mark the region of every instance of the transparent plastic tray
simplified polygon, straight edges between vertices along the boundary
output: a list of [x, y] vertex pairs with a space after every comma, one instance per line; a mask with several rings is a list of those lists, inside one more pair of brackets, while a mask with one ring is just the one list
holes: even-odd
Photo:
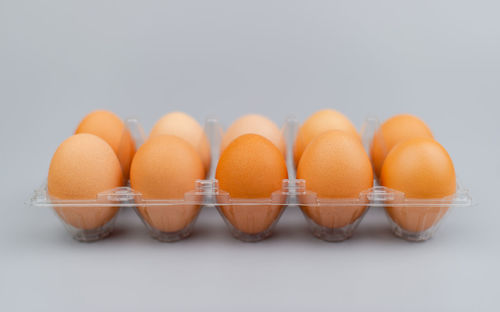
[[[351, 237], [370, 207], [385, 208], [393, 233], [397, 236], [410, 241], [423, 241], [432, 237], [449, 208], [471, 206], [471, 198], [468, 191], [458, 183], [456, 194], [445, 198], [427, 199], [406, 198], [404, 193], [377, 185], [360, 193], [357, 198], [320, 198], [313, 192], [307, 190], [307, 181], [295, 179], [295, 172], [292, 149], [299, 124], [294, 118], [288, 118], [283, 128], [283, 132], [287, 145], [287, 158], [288, 179], [283, 180], [281, 189], [274, 192], [269, 198], [255, 199], [232, 198], [228, 193], [220, 189], [215, 174], [222, 134], [222, 129], [216, 119], [208, 119], [205, 124], [205, 132], [210, 142], [212, 161], [206, 180], [195, 180], [195, 189], [185, 194], [184, 198], [159, 200], [146, 199], [138, 192], [129, 187], [120, 187], [100, 193], [93, 200], [58, 200], [49, 198], [45, 184], [35, 191], [30, 201], [31, 206], [54, 208], [68, 230], [75, 239], [82, 241], [92, 241], [101, 239], [109, 235], [113, 230], [117, 214], [102, 226], [94, 229], [83, 229], [75, 227], [65, 222], [64, 211], [84, 211], [87, 215], [89, 210], [99, 214], [103, 209], [133, 207], [153, 238], [168, 242], [180, 240], [187, 237], [192, 233], [199, 213], [202, 208], [216, 208], [234, 237], [243, 241], [255, 242], [270, 237], [284, 210], [289, 207], [297, 207], [301, 209], [311, 232], [314, 236], [327, 241], [342, 241]], [[365, 121], [361, 133], [365, 149], [369, 151], [372, 137], [379, 125], [378, 119], [370, 118]], [[135, 119], [127, 119], [126, 124], [131, 132], [138, 148], [144, 141], [146, 137], [140, 123]]]

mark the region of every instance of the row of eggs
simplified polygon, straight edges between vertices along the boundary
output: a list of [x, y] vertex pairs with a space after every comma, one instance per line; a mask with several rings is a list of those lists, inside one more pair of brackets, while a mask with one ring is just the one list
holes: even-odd
[[[187, 114], [179, 112], [170, 113], [162, 117], [154, 126], [147, 141], [136, 151], [134, 140], [121, 119], [111, 112], [100, 110], [89, 114], [79, 124], [74, 134], [59, 146], [51, 161], [48, 177], [48, 193], [52, 199], [94, 199], [98, 193], [124, 185], [129, 181], [131, 187], [146, 199], [177, 199], [193, 189], [195, 180], [206, 178], [211, 162], [210, 144], [200, 124]], [[384, 186], [401, 191], [411, 198], [441, 198], [454, 194], [456, 189], [453, 164], [446, 150], [436, 141], [427, 125], [417, 117], [408, 114], [394, 116], [383, 123], [373, 137], [369, 156], [363, 147], [360, 136], [349, 119], [335, 110], [327, 109], [314, 113], [300, 127], [292, 149], [298, 179], [304, 179], [308, 190], [316, 193], [319, 198], [355, 198], [363, 191], [372, 187], [375, 177]], [[223, 135], [215, 177], [219, 181], [220, 189], [228, 192], [231, 198], [254, 199], [269, 198], [273, 192], [280, 189], [283, 180], [289, 178], [285, 161], [286, 145], [281, 130], [271, 120], [259, 115], [246, 115], [234, 122]], [[151, 227], [164, 233], [174, 233], [186, 228], [198, 214], [199, 206], [186, 206], [176, 209], [138, 208], [142, 218]], [[221, 210], [230, 224], [244, 234], [255, 235], [267, 230], [277, 217], [277, 211], [252, 206], [242, 209], [226, 206]], [[78, 229], [91, 230], [104, 226], [119, 210], [115, 207], [55, 207], [56, 211], [65, 222]], [[410, 232], [422, 232], [433, 226], [442, 216], [445, 210], [439, 208], [422, 222], [422, 212], [417, 207], [402, 209], [387, 207], [388, 215], [403, 229]], [[336, 210], [328, 211], [328, 207], [303, 207], [305, 214], [322, 228], [343, 228], [363, 214], [364, 207], [358, 207], [356, 213]]]

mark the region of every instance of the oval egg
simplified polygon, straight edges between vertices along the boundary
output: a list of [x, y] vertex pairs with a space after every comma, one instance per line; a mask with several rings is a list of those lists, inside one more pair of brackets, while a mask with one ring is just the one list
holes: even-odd
[[[307, 190], [314, 192], [320, 198], [359, 198], [359, 194], [373, 186], [373, 172], [369, 158], [358, 138], [349, 133], [338, 130], [332, 130], [321, 134], [308, 145], [301, 157], [297, 171], [297, 178], [305, 180]], [[341, 228], [354, 222], [365, 212], [365, 206], [326, 206], [302, 206], [304, 213], [318, 224], [328, 228]]]
[[224, 151], [230, 143], [238, 137], [244, 134], [257, 134], [262, 136], [269, 140], [279, 149], [283, 156], [285, 156], [286, 150], [285, 141], [281, 130], [273, 121], [263, 116], [255, 114], [249, 114], [238, 119], [232, 123], [223, 136], [221, 144], [221, 151]]
[[[182, 139], [172, 135], [158, 135], [150, 138], [139, 148], [132, 162], [130, 174], [130, 182], [133, 189], [141, 193], [144, 199], [183, 199], [185, 193], [194, 190], [196, 180], [204, 178], [204, 166], [198, 153], [192, 145]], [[184, 229], [193, 222], [199, 212], [199, 205], [167, 205], [163, 206], [154, 206], [138, 207], [139, 212], [145, 222], [153, 228], [162, 232], [176, 232]]]
[[[114, 151], [103, 139], [91, 134], [76, 134], [65, 140], [57, 149], [51, 161], [48, 176], [47, 186], [49, 195], [52, 199], [67, 200], [78, 200], [95, 199], [99, 193], [121, 186], [124, 182], [120, 163]], [[57, 214], [68, 224], [79, 229], [90, 230], [102, 227], [112, 219], [118, 211], [118, 207], [78, 207], [55, 207]]]
[[87, 133], [95, 135], [106, 141], [111, 147], [116, 154], [120, 162], [125, 179], [128, 179], [130, 164], [135, 152], [135, 143], [129, 131], [122, 120], [112, 112], [104, 110], [96, 110], [85, 116], [76, 129], [75, 134], [83, 133]]
[[[218, 179], [221, 191], [228, 192], [232, 199], [270, 199], [272, 193], [281, 189], [282, 181], [288, 177], [284, 158], [280, 150], [270, 141], [262, 136], [254, 134], [244, 134], [231, 142], [223, 152], [219, 160], [216, 172], [216, 179]], [[220, 207], [223, 215], [233, 227], [244, 234], [257, 235], [269, 230], [278, 218], [283, 209], [282, 205], [225, 205]]]
[[192, 117], [182, 112], [173, 112], [163, 116], [161, 119], [157, 121], [152, 130], [149, 137], [152, 138], [159, 135], [172, 135], [183, 139], [193, 146], [193, 147], [198, 153], [203, 163], [206, 172], [208, 172], [210, 168], [211, 157], [210, 152], [210, 146], [209, 141], [202, 126]]
[[299, 129], [294, 145], [294, 160], [296, 165], [297, 165], [304, 151], [310, 142], [323, 133], [330, 130], [341, 130], [349, 133], [360, 140], [360, 137], [355, 127], [347, 117], [337, 111], [329, 109], [325, 109], [317, 112], [310, 116], [302, 125]]
[[391, 150], [395, 146], [399, 143], [409, 139], [421, 137], [426, 138], [433, 138], [432, 132], [426, 124], [422, 120], [415, 116], [407, 114], [400, 114], [392, 117], [383, 123], [374, 135], [370, 151], [375, 173], [379, 177], [381, 169], [386, 156]]
[[[382, 185], [404, 193], [406, 198], [425, 199], [440, 199], [452, 195], [456, 192], [456, 178], [453, 163], [446, 150], [435, 140], [428, 138], [415, 138], [400, 143], [393, 148], [387, 156], [382, 167], [380, 180]], [[425, 231], [437, 223], [447, 211], [447, 207], [418, 206], [414, 207], [387, 207], [386, 210], [393, 221], [406, 231], [413, 232]]]

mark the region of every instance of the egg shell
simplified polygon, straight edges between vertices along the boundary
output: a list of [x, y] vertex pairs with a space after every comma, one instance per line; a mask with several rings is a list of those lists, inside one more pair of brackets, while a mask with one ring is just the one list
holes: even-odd
[[[158, 135], [147, 140], [138, 150], [132, 162], [130, 176], [131, 187], [142, 194], [143, 199], [183, 199], [186, 192], [194, 190], [196, 180], [204, 179], [204, 166], [198, 153], [191, 144], [180, 138], [172, 135]], [[138, 211], [145, 221], [152, 227], [163, 232], [174, 232], [182, 230], [192, 222], [198, 216], [200, 205], [166, 205], [164, 206], [154, 206], [138, 207]]]
[[[387, 156], [382, 167], [380, 180], [382, 185], [395, 190], [403, 192], [407, 198], [424, 199], [440, 199], [453, 195], [456, 191], [456, 176], [452, 160], [446, 150], [435, 140], [428, 138], [415, 138], [400, 143], [393, 148]], [[448, 207], [417, 206], [409, 207], [386, 207], [387, 212], [393, 221], [407, 231], [412, 232], [419, 232], [427, 230], [439, 221], [447, 211]]]
[[[245, 134], [232, 141], [224, 151], [219, 160], [216, 172], [216, 179], [218, 179], [221, 190], [229, 193], [232, 198], [243, 199], [270, 199], [272, 193], [281, 189], [282, 181], [288, 177], [285, 161], [281, 152], [271, 141], [259, 135], [253, 134]], [[279, 216], [283, 207], [278, 205], [258, 205], [244, 206], [229, 205], [220, 207], [223, 214], [233, 226], [242, 232], [250, 234], [256, 234], [269, 228]]]
[[352, 123], [346, 116], [339, 112], [331, 109], [325, 109], [317, 112], [310, 116], [302, 125], [299, 129], [294, 145], [294, 159], [296, 167], [304, 151], [310, 142], [323, 133], [330, 130], [340, 130], [345, 131], [351, 134], [359, 140], [361, 139], [355, 127]]
[[[118, 158], [110, 145], [100, 138], [91, 134], [75, 134], [60, 144], [52, 158], [49, 169], [47, 185], [49, 196], [55, 200], [80, 200], [95, 199], [98, 193], [121, 186], [123, 182], [122, 170]], [[76, 228], [86, 230], [95, 229], [103, 226], [113, 218], [118, 211], [118, 207], [73, 207], [54, 207], [57, 214], [68, 224]]]
[[183, 139], [193, 146], [200, 156], [204, 166], [205, 172], [209, 171], [211, 162], [210, 145], [209, 141], [202, 126], [192, 117], [185, 113], [181, 112], [173, 112], [165, 115], [159, 120], [155, 124], [152, 129], [149, 137], [151, 138], [160, 135], [172, 135]]
[[434, 138], [431, 131], [424, 121], [415, 116], [407, 114], [401, 114], [392, 117], [383, 123], [374, 135], [370, 151], [372, 162], [376, 176], [380, 176], [380, 172], [385, 158], [392, 148], [399, 143], [412, 138]]
[[135, 143], [129, 131], [122, 120], [112, 112], [104, 110], [96, 110], [85, 116], [76, 129], [75, 134], [83, 133], [87, 133], [95, 135], [105, 140], [110, 145], [117, 156], [120, 162], [124, 178], [128, 180], [130, 164], [135, 152]]
[[224, 151], [230, 143], [243, 134], [258, 134], [268, 139], [279, 149], [283, 156], [285, 156], [286, 150], [286, 144], [281, 129], [271, 120], [263, 116], [256, 114], [248, 114], [238, 119], [232, 123], [223, 136], [221, 144], [221, 151]]
[[[332, 130], [324, 133], [315, 138], [306, 148], [300, 160], [297, 171], [297, 178], [305, 180], [307, 190], [316, 193], [319, 198], [342, 199], [358, 198], [360, 193], [373, 186], [373, 172], [369, 158], [359, 139], [347, 132], [338, 130]], [[301, 207], [305, 214], [319, 225], [330, 228], [340, 228], [352, 223], [364, 213], [365, 206], [306, 206]]]

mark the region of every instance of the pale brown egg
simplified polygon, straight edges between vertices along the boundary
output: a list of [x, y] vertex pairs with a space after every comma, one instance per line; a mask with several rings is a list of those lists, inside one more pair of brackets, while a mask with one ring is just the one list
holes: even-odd
[[[216, 179], [218, 179], [221, 190], [229, 193], [231, 198], [238, 199], [270, 199], [272, 193], [281, 189], [282, 181], [287, 178], [287, 170], [284, 158], [280, 150], [269, 140], [260, 135], [252, 134], [245, 134], [233, 140], [223, 152], [219, 160], [216, 172]], [[221, 207], [221, 211], [230, 223], [241, 232], [249, 234], [256, 234], [267, 230], [279, 216], [283, 208], [279, 205], [252, 205], [246, 206], [229, 205]]]
[[[446, 150], [437, 142], [430, 138], [414, 138], [400, 143], [393, 148], [387, 156], [382, 167], [380, 180], [382, 185], [395, 190], [403, 192], [408, 199], [440, 199], [452, 195], [456, 192], [456, 178], [453, 163]], [[439, 221], [447, 211], [449, 207], [427, 206], [406, 207], [387, 207], [386, 210], [393, 221], [409, 232], [419, 232], [427, 230]]]
[[394, 146], [403, 141], [413, 138], [423, 137], [424, 138], [433, 138], [432, 132], [426, 124], [422, 120], [415, 116], [407, 114], [400, 114], [392, 117], [383, 123], [374, 135], [370, 151], [374, 169], [376, 175], [380, 176], [381, 169], [386, 156]]
[[294, 145], [294, 157], [295, 165], [297, 165], [302, 155], [308, 144], [318, 136], [327, 131], [332, 130], [341, 130], [350, 133], [358, 139], [361, 140], [361, 139], [355, 127], [347, 117], [337, 111], [329, 109], [325, 109], [315, 113], [308, 118], [299, 129]]
[[[369, 158], [358, 138], [347, 132], [338, 130], [332, 130], [324, 133], [315, 138], [306, 148], [300, 160], [297, 171], [297, 178], [305, 180], [307, 190], [315, 192], [319, 198], [334, 199], [354, 199], [359, 198], [359, 194], [373, 186], [373, 172]], [[332, 228], [340, 228], [352, 223], [363, 214], [366, 206], [335, 206], [302, 206], [304, 213], [321, 226]]]
[[[133, 189], [141, 193], [144, 199], [178, 199], [182, 200], [185, 193], [194, 190], [196, 180], [204, 178], [204, 166], [198, 153], [191, 144], [180, 138], [172, 135], [158, 135], [150, 138], [139, 148], [132, 162], [130, 174], [130, 182]], [[152, 227], [163, 232], [176, 232], [185, 228], [195, 219], [199, 212], [200, 205], [167, 205], [163, 206], [154, 206], [138, 207], [139, 212], [145, 221]]]
[[[63, 142], [57, 149], [51, 161], [48, 176], [48, 194], [52, 199], [67, 200], [84, 200], [95, 199], [98, 193], [121, 186], [123, 182], [122, 170], [118, 159], [112, 148], [103, 139], [91, 134], [78, 134], [72, 136]], [[101, 227], [113, 218], [118, 211], [118, 207], [101, 207], [56, 207], [55, 209], [59, 216], [68, 224], [79, 229], [89, 230]]]
[[173, 112], [163, 116], [160, 120], [157, 121], [152, 130], [149, 137], [152, 138], [159, 135], [173, 135], [183, 139], [193, 146], [200, 156], [206, 172], [208, 172], [210, 168], [211, 157], [210, 152], [210, 144], [203, 128], [193, 117], [181, 112]]
[[280, 151], [284, 156], [286, 152], [286, 147], [284, 138], [281, 130], [273, 121], [263, 116], [256, 114], [248, 114], [234, 121], [224, 134], [221, 144], [221, 151], [224, 151], [231, 142], [238, 137], [244, 134], [257, 134], [262, 136], [271, 141]]
[[93, 134], [105, 140], [112, 148], [116, 154], [120, 162], [125, 179], [128, 179], [130, 166], [131, 161], [135, 152], [135, 143], [129, 131], [122, 120], [112, 112], [104, 110], [96, 110], [85, 116], [76, 129], [75, 134], [84, 133]]

